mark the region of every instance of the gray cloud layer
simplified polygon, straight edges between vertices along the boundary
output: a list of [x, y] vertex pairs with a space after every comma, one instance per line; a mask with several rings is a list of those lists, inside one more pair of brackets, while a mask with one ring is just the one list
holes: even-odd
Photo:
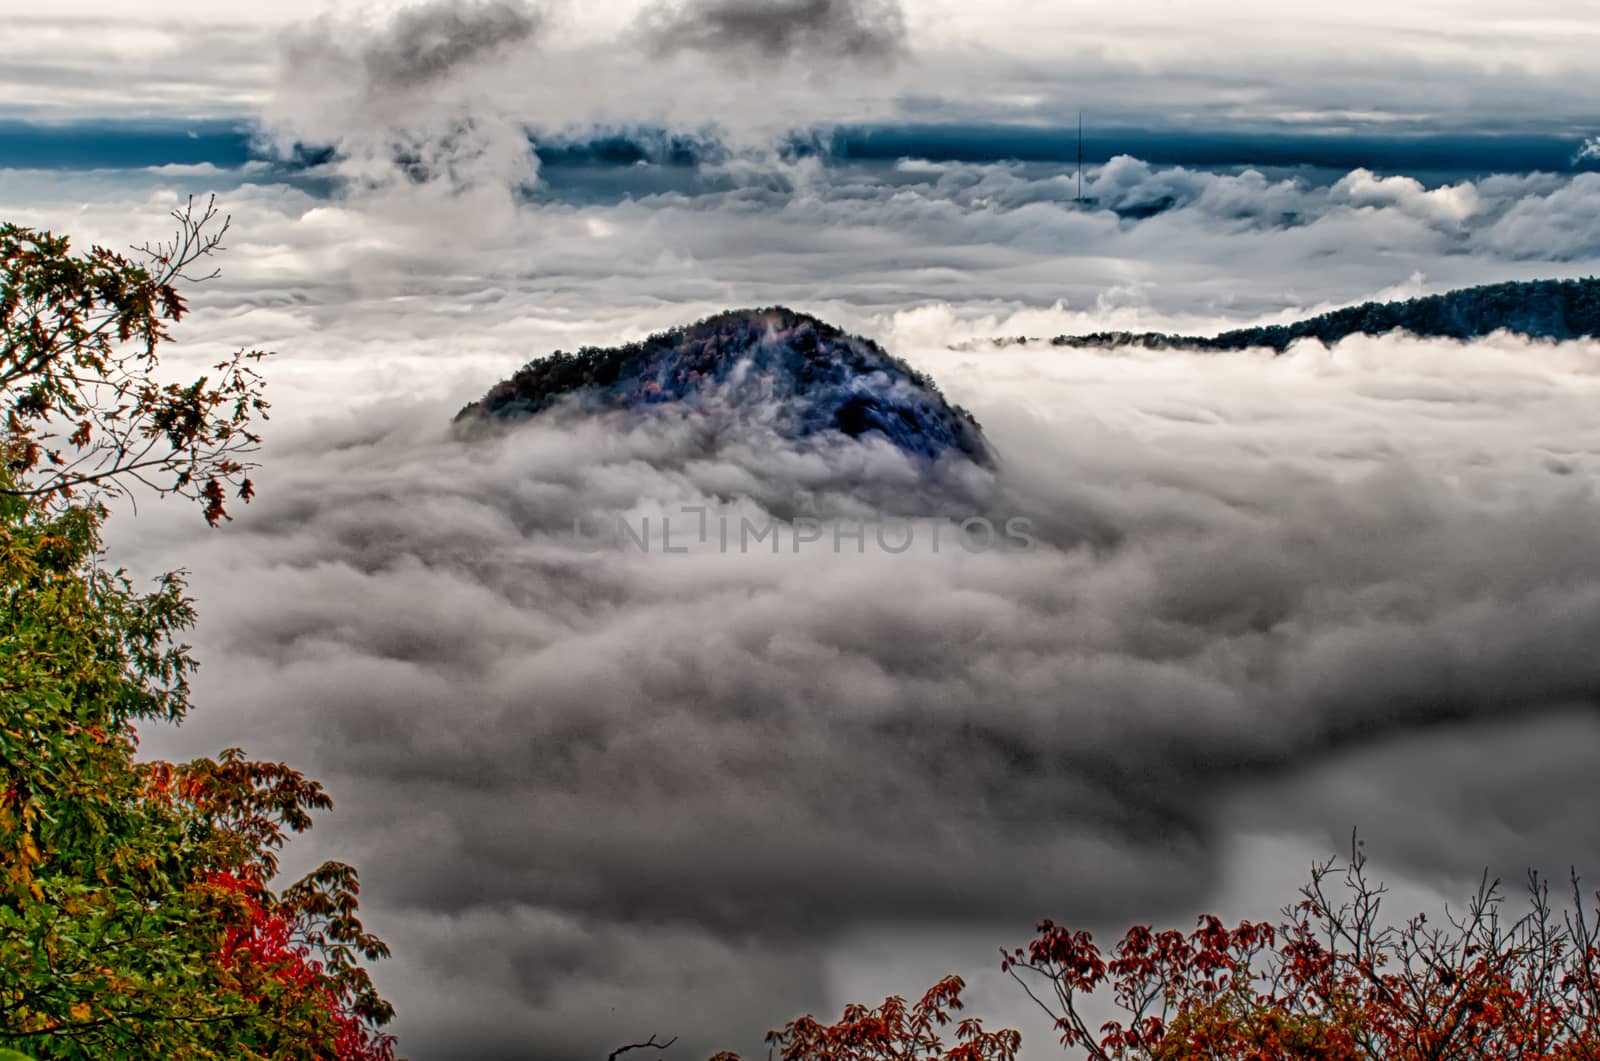
[[518, 0], [481, 0], [475, 3], [438, 2], [400, 10], [384, 34], [361, 44], [359, 55], [368, 75], [380, 87], [403, 89], [434, 82], [467, 65], [478, 62], [504, 48], [526, 41], [537, 33], [543, 16], [531, 6]]
[[821, 71], [842, 62], [890, 59], [906, 49], [905, 17], [898, 0], [675, 0], [646, 9], [640, 23], [653, 46], [663, 51], [696, 50], [714, 61], [754, 56], [770, 59], [801, 57]]
[[[515, 119], [556, 128], [592, 120], [716, 122], [735, 128], [778, 129], [847, 120], [910, 118], [1057, 123], [1081, 108], [1104, 122], [1167, 123], [1183, 127], [1285, 125], [1314, 129], [1487, 127], [1510, 132], [1544, 129], [1579, 138], [1590, 135], [1596, 89], [1589, 12], [1579, 0], [1539, 0], [1516, 9], [1470, 0], [1406, 5], [1354, 0], [1333, 13], [1239, 0], [1175, 8], [1158, 0], [1134, 0], [1093, 9], [1010, 0], [968, 5], [939, 0], [695, 0], [652, 9], [658, 42], [692, 49], [677, 60], [644, 64], [637, 18], [642, 2], [621, 1], [553, 6], [551, 47], [541, 62], [507, 70], [481, 51], [496, 96]], [[271, 68], [273, 35], [326, 5], [310, 0], [284, 0], [240, 23], [197, 4], [144, 11], [105, 0], [73, 0], [58, 14], [12, 19], [13, 53], [0, 70], [0, 109], [11, 115], [52, 116], [255, 114], [282, 92]], [[519, 5], [422, 3], [440, 31], [456, 7], [474, 27], [492, 10], [510, 32], [524, 19]], [[803, 52], [819, 76], [768, 78], [759, 60]], [[402, 64], [457, 54], [429, 45], [427, 56], [393, 53]], [[877, 60], [888, 50], [908, 55], [893, 68]], [[397, 27], [414, 17], [400, 4]]]

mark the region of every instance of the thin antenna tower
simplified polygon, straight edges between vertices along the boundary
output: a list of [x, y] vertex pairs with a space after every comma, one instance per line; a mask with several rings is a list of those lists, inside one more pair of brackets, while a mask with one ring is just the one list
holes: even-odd
[[1082, 114], [1081, 109], [1078, 114], [1077, 168], [1077, 202], [1082, 203], [1082, 176], [1083, 154], [1083, 133]]

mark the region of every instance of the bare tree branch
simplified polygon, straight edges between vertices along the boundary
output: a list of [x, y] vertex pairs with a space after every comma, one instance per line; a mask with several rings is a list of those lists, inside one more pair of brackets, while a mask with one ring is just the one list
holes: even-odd
[[611, 1052], [606, 1061], [615, 1061], [622, 1054], [633, 1050], [650, 1048], [665, 1049], [671, 1046], [677, 1041], [678, 1037], [676, 1036], [664, 1042], [657, 1043], [655, 1035], [651, 1035], [648, 1041], [622, 1046]]

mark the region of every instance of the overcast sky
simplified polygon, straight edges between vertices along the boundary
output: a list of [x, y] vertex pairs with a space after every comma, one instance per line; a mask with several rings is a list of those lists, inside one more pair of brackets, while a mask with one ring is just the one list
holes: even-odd
[[[1030, 1061], [1056, 1052], [993, 967], [997, 946], [1020, 943], [1037, 918], [1113, 928], [1135, 919], [1269, 915], [1355, 825], [1405, 901], [1460, 898], [1482, 870], [1600, 868], [1595, 782], [1600, 498], [1600, 345], [1362, 339], [1270, 357], [985, 346], [983, 338], [1119, 329], [1204, 331], [1508, 279], [1593, 275], [1600, 260], [1600, 176], [1577, 156], [1592, 126], [1594, 26], [1581, 3], [1353, 3], [1322, 10], [1250, 3], [992, 4], [711, 0], [690, 5], [471, 3], [333, 8], [286, 0], [226, 22], [191, 0], [151, 8], [67, 0], [9, 23], [22, 42], [0, 64], [0, 118], [237, 117], [260, 126], [264, 145], [332, 148], [309, 172], [267, 164], [0, 170], [0, 216], [118, 247], [156, 237], [183, 196], [217, 192], [234, 221], [221, 276], [199, 291], [171, 358], [195, 370], [241, 344], [269, 348], [273, 414], [257, 503], [216, 533], [183, 506], [147, 505], [113, 522], [113, 558], [141, 574], [188, 567], [199, 606], [197, 712], [181, 730], [146, 734], [151, 754], [200, 755], [238, 744], [324, 778], [339, 805], [291, 855], [297, 867], [338, 856], [362, 867], [368, 921], [396, 950], [379, 971], [413, 1061], [593, 1058], [652, 1033], [683, 1036], [674, 1061], [733, 1047], [759, 1057], [761, 1032], [803, 1011], [920, 990], [947, 971], [969, 977], [977, 1013], [1026, 1027]], [[728, 308], [785, 303], [881, 341], [977, 414], [999, 459], [994, 468], [920, 468], [886, 446], [836, 439], [801, 448], [772, 437], [760, 410], [710, 440], [691, 418], [553, 415], [496, 441], [454, 438], [449, 417], [528, 359], [558, 348], [625, 342]], [[773, 151], [775, 132], [838, 120], [1071, 121], [1078, 107], [1133, 122], [1230, 128], [1550, 130], [1572, 140], [1574, 160], [1547, 172], [1431, 174], [1157, 166], [1128, 156], [1089, 169], [1083, 208], [1067, 167], [916, 160], [845, 166]], [[741, 514], [1029, 516], [1042, 544], [1030, 553], [590, 555], [570, 539], [572, 521], [659, 516], [707, 502]], [[525, 134], [600, 121], [720, 127], [730, 146], [674, 185], [653, 167], [544, 174]]]
[[[1520, 4], [1454, 0], [1401, 4], [1364, 0], [1334, 5], [1288, 5], [1257, 0], [1204, 3], [1162, 0], [1101, 4], [934, 0], [734, 0], [696, 5], [611, 0], [535, 3], [462, 4], [461, 22], [524, 12], [535, 31], [514, 39], [500, 25], [501, 65], [487, 71], [476, 54], [479, 82], [509, 114], [543, 123], [663, 119], [747, 126], [907, 115], [1037, 121], [1084, 109], [1104, 120], [1185, 123], [1283, 122], [1334, 127], [1356, 124], [1572, 129], [1591, 123], [1597, 84], [1593, 58], [1600, 30], [1583, 0], [1536, 0]], [[14, 114], [59, 117], [131, 113], [168, 116], [249, 115], [270, 101], [285, 72], [285, 41], [348, 57], [379, 25], [419, 4], [285, 2], [225, 7], [189, 0], [152, 5], [66, 0], [7, 18], [13, 46], [0, 64], [0, 107]], [[731, 90], [724, 73], [756, 63], [770, 74], [760, 94]]]

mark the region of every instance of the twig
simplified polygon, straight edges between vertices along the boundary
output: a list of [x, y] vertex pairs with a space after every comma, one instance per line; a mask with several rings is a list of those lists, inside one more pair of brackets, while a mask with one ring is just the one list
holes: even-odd
[[647, 1048], [665, 1049], [673, 1045], [677, 1040], [677, 1035], [665, 1042], [656, 1043], [656, 1037], [652, 1034], [648, 1040], [644, 1042], [631, 1044], [620, 1047], [612, 1052], [608, 1057], [607, 1061], [615, 1061], [622, 1054], [633, 1050]]

